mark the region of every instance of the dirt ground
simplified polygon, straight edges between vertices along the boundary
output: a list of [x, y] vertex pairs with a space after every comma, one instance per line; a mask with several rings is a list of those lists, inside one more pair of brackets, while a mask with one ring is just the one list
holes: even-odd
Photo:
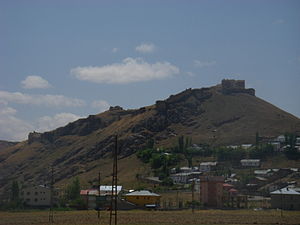
[[[180, 225], [209, 224], [263, 224], [265, 225], [280, 224], [300, 225], [300, 211], [283, 211], [282, 216], [280, 211], [274, 210], [257, 211], [249, 210], [196, 210], [193, 214], [191, 210], [179, 211], [145, 211], [135, 210], [133, 211], [119, 211], [117, 217], [117, 224], [128, 225]], [[92, 210], [88, 211], [54, 211], [53, 224], [62, 225], [88, 225], [109, 224], [109, 211], [101, 212], [99, 221], [97, 217], [97, 212]], [[49, 211], [40, 211], [38, 212], [0, 212], [0, 225], [36, 225], [51, 224], [49, 221]]]

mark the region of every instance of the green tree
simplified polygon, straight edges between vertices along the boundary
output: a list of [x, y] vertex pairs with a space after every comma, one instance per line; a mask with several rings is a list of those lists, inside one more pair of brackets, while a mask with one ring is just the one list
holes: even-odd
[[76, 177], [68, 187], [67, 190], [67, 199], [72, 201], [80, 199], [80, 182], [78, 177]]
[[142, 162], [147, 163], [149, 162], [152, 157], [153, 153], [154, 155], [154, 150], [149, 148], [146, 149], [137, 151], [139, 152], [137, 152], [137, 156], [140, 160], [141, 159]]
[[273, 145], [269, 144], [262, 144], [257, 147], [259, 148], [256, 148], [256, 147], [250, 150], [249, 153], [250, 158], [256, 158], [264, 160], [269, 156], [273, 155], [274, 153], [274, 149]]
[[11, 193], [10, 200], [13, 202], [17, 202], [19, 199], [19, 186], [17, 181], [13, 181], [12, 184], [11, 189]]
[[180, 153], [184, 153], [184, 145], [185, 147], [184, 142], [184, 136], [180, 136], [179, 138], [178, 136], [178, 150]]
[[297, 151], [296, 146], [296, 138], [297, 138], [295, 134], [290, 133], [286, 133], [285, 135], [285, 139], [287, 150], [286, 148], [285, 154], [288, 159], [292, 160], [296, 160], [300, 158], [300, 153]]
[[146, 148], [149, 149], [153, 149], [154, 147], [154, 139], [150, 138], [147, 143]]
[[10, 202], [8, 207], [13, 209], [22, 207], [22, 201], [20, 197], [20, 189], [17, 181], [13, 181], [11, 186], [10, 195]]

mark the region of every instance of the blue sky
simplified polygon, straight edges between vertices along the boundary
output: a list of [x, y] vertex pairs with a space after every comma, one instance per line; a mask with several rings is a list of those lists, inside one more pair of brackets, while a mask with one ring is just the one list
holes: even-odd
[[49, 1], [41, 0], [0, 0], [0, 140], [24, 140], [30, 131], [48, 131], [77, 119], [106, 110], [111, 105], [119, 105], [126, 109], [142, 107], [191, 87], [198, 88], [216, 85], [224, 78], [245, 79], [247, 87], [255, 88], [257, 96], [295, 115], [300, 118], [300, 1], [257, 0], [169, 1], [129, 1], [55, 0]]

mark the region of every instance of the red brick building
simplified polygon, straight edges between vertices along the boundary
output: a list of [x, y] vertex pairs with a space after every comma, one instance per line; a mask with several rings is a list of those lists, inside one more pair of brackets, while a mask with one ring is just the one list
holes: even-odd
[[202, 202], [204, 206], [215, 207], [223, 207], [223, 189], [224, 177], [220, 176], [201, 176], [200, 179], [200, 194], [201, 202]]

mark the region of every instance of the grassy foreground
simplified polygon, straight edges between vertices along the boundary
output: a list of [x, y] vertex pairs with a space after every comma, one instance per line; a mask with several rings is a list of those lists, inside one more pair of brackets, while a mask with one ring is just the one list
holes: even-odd
[[[191, 210], [181, 211], [118, 211], [118, 224], [127, 225], [154, 225], [158, 224], [163, 225], [183, 225], [206, 224], [263, 224], [267, 225], [278, 224], [300, 224], [300, 211], [283, 211], [283, 216], [281, 217], [280, 211], [272, 210], [263, 211], [243, 210], [197, 210], [193, 214]], [[99, 221], [97, 217], [97, 212], [91, 210], [89, 211], [76, 211], [54, 212], [54, 224], [61, 225], [88, 225], [109, 224], [109, 211], [101, 212], [101, 220]], [[35, 225], [50, 224], [48, 221], [48, 211], [40, 211], [38, 212], [0, 212], [0, 225]]]

